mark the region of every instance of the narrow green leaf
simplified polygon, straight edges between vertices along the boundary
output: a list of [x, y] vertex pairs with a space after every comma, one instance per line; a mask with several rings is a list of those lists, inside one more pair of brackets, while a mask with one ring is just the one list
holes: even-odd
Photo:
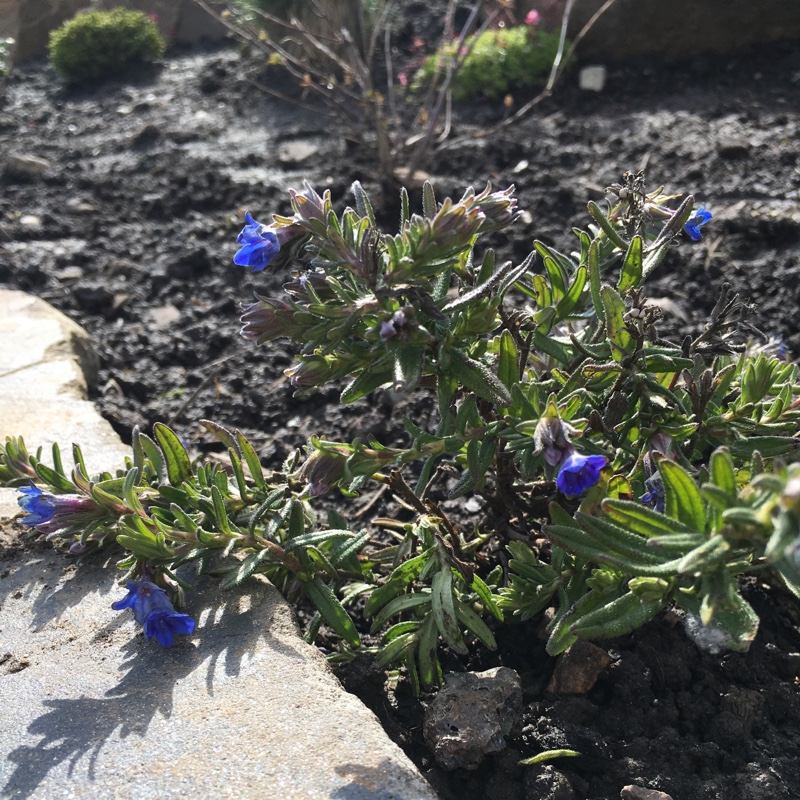
[[422, 192], [423, 210], [424, 217], [433, 218], [436, 214], [438, 209], [434, 191], [432, 184], [428, 181], [424, 181]]
[[191, 463], [189, 457], [178, 436], [165, 424], [158, 422], [154, 426], [154, 434], [163, 453], [169, 481], [173, 486], [178, 486], [192, 477]]
[[618, 248], [623, 251], [628, 251], [628, 245], [617, 231], [597, 204], [592, 201], [588, 202], [588, 210], [593, 218], [612, 243]]
[[470, 589], [476, 593], [483, 603], [486, 609], [499, 621], [503, 621], [503, 614], [497, 604], [489, 586], [475, 573]]
[[415, 593], [402, 595], [395, 598], [382, 608], [380, 612], [375, 616], [371, 629], [372, 634], [376, 632], [390, 619], [397, 614], [414, 609], [417, 614], [427, 605], [428, 607], [432, 601], [430, 590], [415, 592]]
[[624, 319], [625, 309], [624, 302], [616, 290], [609, 286], [605, 285], [601, 287], [600, 293], [604, 308], [608, 338], [612, 345], [612, 358], [619, 363], [629, 352], [632, 339], [625, 325]]
[[260, 461], [252, 445], [249, 441], [241, 432], [236, 431], [236, 439], [239, 449], [247, 464], [251, 476], [257, 487], [263, 490], [267, 488], [264, 478], [263, 471]]
[[489, 649], [493, 651], [497, 649], [497, 645], [494, 635], [481, 617], [470, 607], [456, 599], [455, 608], [457, 617], [460, 622]]
[[730, 546], [721, 534], [716, 534], [701, 545], [697, 547], [681, 559], [678, 565], [678, 572], [684, 574], [698, 574], [720, 566], [726, 559]]
[[409, 654], [413, 654], [414, 647], [418, 640], [418, 636], [416, 632], [410, 632], [395, 638], [380, 650], [377, 657], [377, 661], [380, 666], [385, 669], [406, 658]]
[[417, 631], [421, 626], [421, 622], [417, 620], [399, 622], [392, 626], [385, 632], [381, 638], [381, 646], [385, 645], [399, 636]]
[[588, 271], [592, 300], [596, 315], [602, 324], [605, 324], [605, 311], [601, 296], [601, 279], [599, 265], [598, 240], [596, 239], [591, 242], [588, 254]]
[[696, 483], [685, 469], [675, 462], [667, 459], [662, 459], [659, 463], [659, 471], [663, 481], [665, 493], [665, 513], [669, 516], [680, 521], [685, 525], [695, 531], [705, 531], [707, 518], [705, 504]]
[[465, 655], [468, 651], [463, 641], [458, 625], [453, 594], [453, 573], [449, 567], [444, 567], [435, 573], [432, 580], [431, 589], [432, 608], [438, 630], [450, 647], [459, 654]]
[[77, 490], [74, 483], [48, 466], [31, 456], [31, 462], [38, 476], [46, 483], [60, 491], [73, 493]]
[[627, 529], [648, 537], [663, 536], [670, 534], [695, 533], [695, 530], [679, 521], [636, 502], [618, 499], [607, 499], [602, 503], [602, 508], [611, 519]]
[[549, 355], [561, 363], [566, 365], [570, 363], [573, 357], [569, 349], [564, 345], [549, 336], [543, 334], [537, 330], [533, 333], [532, 345], [537, 349]]
[[549, 256], [545, 256], [543, 260], [548, 276], [553, 299], [557, 303], [565, 296], [568, 277], [555, 259]]
[[261, 553], [256, 553], [248, 556], [236, 567], [226, 572], [220, 583], [220, 588], [224, 590], [235, 588], [241, 584], [251, 576], [259, 566], [261, 559]]
[[393, 381], [394, 375], [394, 368], [389, 363], [388, 359], [382, 359], [361, 372], [344, 388], [339, 399], [342, 404], [349, 404], [367, 395], [378, 388]]
[[233, 533], [225, 506], [223, 495], [215, 484], [211, 488], [211, 496], [213, 507], [215, 520], [218, 528], [221, 532], [227, 536], [232, 536]]
[[200, 424], [210, 433], [215, 436], [218, 440], [224, 444], [227, 449], [235, 449], [237, 445], [236, 437], [232, 432], [215, 422], [205, 419], [201, 419]]
[[417, 555], [402, 562], [394, 569], [384, 585], [374, 590], [365, 603], [364, 615], [369, 617], [391, 600], [398, 595], [417, 577], [436, 549], [434, 546]]
[[559, 321], [565, 320], [575, 309], [578, 305], [581, 299], [586, 282], [588, 273], [585, 266], [581, 266], [577, 270], [573, 281], [567, 293], [558, 303], [556, 307], [556, 315]]
[[317, 575], [311, 581], [302, 584], [310, 599], [333, 630], [352, 646], [356, 647], [360, 645], [360, 638], [357, 630], [352, 620], [334, 593], [331, 587]]
[[513, 385], [519, 381], [518, 351], [512, 335], [507, 329], [502, 332], [499, 342], [498, 378], [510, 392]]
[[401, 209], [400, 220], [400, 229], [402, 230], [410, 218], [409, 199], [408, 191], [403, 187], [401, 187], [400, 192]]
[[550, 761], [557, 758], [572, 757], [577, 757], [581, 755], [579, 751], [568, 749], [556, 749], [545, 751], [534, 756], [517, 762], [518, 766], [529, 766]]
[[731, 445], [730, 449], [733, 456], [738, 459], [745, 459], [750, 457], [757, 451], [764, 457], [768, 458], [785, 455], [796, 450], [800, 447], [800, 441], [793, 437], [765, 436], [753, 436], [746, 439], [739, 440]]
[[647, 550], [647, 539], [638, 534], [630, 532], [619, 526], [607, 520], [578, 512], [575, 517], [582, 529], [602, 548], [608, 550], [609, 554], [616, 555], [630, 559], [632, 563], [659, 564], [662, 560], [658, 554]]
[[422, 624], [419, 634], [418, 654], [419, 676], [423, 686], [433, 686], [438, 684], [441, 670], [438, 659], [438, 640], [439, 634], [434, 614], [429, 612]]
[[402, 391], [410, 392], [417, 388], [422, 376], [424, 350], [420, 346], [411, 345], [399, 345], [394, 348], [393, 356], [394, 360], [394, 373], [393, 373], [395, 388]]
[[628, 592], [597, 609], [583, 616], [570, 626], [570, 632], [583, 639], [612, 638], [624, 635], [640, 627], [655, 616], [664, 606], [664, 601], [660, 600], [644, 601], [633, 592]]
[[511, 404], [511, 396], [508, 390], [492, 371], [483, 364], [470, 358], [459, 351], [452, 351], [454, 356], [450, 363], [450, 372], [466, 389], [473, 392], [482, 398], [505, 408]]
[[377, 225], [372, 205], [367, 194], [359, 181], [355, 181], [352, 186], [356, 203], [356, 211], [362, 217], [366, 217], [373, 228], [377, 228]]
[[634, 236], [625, 255], [617, 288], [620, 294], [623, 294], [630, 289], [634, 289], [639, 287], [642, 281], [643, 267], [643, 241], [641, 236]]

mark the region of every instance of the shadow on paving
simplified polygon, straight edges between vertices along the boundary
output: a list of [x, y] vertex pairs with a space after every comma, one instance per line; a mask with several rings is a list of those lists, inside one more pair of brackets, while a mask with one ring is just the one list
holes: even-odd
[[[31, 796], [52, 770], [67, 761], [71, 777], [84, 756], [89, 756], [88, 778], [94, 780], [97, 761], [104, 745], [118, 729], [123, 740], [133, 734], [144, 738], [157, 712], [165, 719], [172, 718], [175, 687], [201, 670], [205, 670], [205, 686], [211, 697], [218, 682], [239, 676], [243, 661], [265, 647], [272, 652], [300, 662], [307, 660], [302, 654], [269, 631], [278, 604], [264, 586], [251, 583], [234, 593], [219, 594], [210, 578], [202, 577], [197, 581], [199, 591], [192, 593], [190, 610], [200, 623], [191, 641], [179, 636], [173, 648], [161, 648], [154, 643], [146, 643], [138, 625], [136, 635], [122, 647], [123, 655], [119, 670], [125, 673], [121, 680], [100, 698], [44, 699], [42, 703], [48, 710], [28, 725], [28, 734], [41, 737], [36, 746], [20, 745], [9, 754], [8, 760], [16, 766], [4, 789], [3, 797], [24, 798]], [[72, 577], [55, 591], [46, 596], [46, 584], [35, 599], [31, 588], [28, 601], [35, 603], [34, 632], [46, 624], [59, 621], [67, 609], [87, 599], [87, 586], [96, 586], [109, 575], [103, 560], [98, 558], [82, 563]], [[116, 618], [102, 627], [91, 639], [90, 645], [97, 645], [131, 620], [131, 614], [115, 612]], [[117, 600], [110, 591], [103, 595], [102, 602]], [[106, 666], [109, 660], [98, 652], [98, 661]], [[25, 567], [38, 568], [38, 563], [28, 563]], [[266, 619], [257, 612], [268, 611]], [[336, 796], [351, 798], [350, 793]]]

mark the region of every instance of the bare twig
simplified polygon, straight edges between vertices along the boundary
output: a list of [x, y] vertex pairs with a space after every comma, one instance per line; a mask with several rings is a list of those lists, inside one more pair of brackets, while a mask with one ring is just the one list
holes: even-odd
[[534, 106], [541, 102], [552, 94], [553, 87], [572, 57], [578, 44], [587, 34], [605, 12], [615, 4], [616, 0], [607, 0], [597, 11], [583, 27], [573, 40], [565, 58], [562, 59], [564, 46], [566, 39], [566, 33], [574, 0], [568, 0], [563, 16], [558, 50], [546, 85], [542, 92], [521, 108], [497, 127], [503, 127], [517, 121], [527, 114]]

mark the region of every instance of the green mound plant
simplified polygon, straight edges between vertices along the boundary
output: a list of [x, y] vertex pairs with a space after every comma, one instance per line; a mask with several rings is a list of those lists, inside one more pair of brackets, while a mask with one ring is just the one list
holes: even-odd
[[[451, 87], [454, 98], [461, 100], [478, 95], [495, 98], [515, 88], [531, 86], [543, 81], [551, 69], [558, 50], [560, 36], [523, 25], [519, 26], [489, 29], [466, 39], [461, 46], [461, 52], [465, 57], [453, 78]], [[458, 57], [458, 42], [450, 42], [426, 59], [415, 76], [412, 89], [425, 88], [443, 74], [442, 64]]]
[[93, 83], [122, 74], [135, 64], [152, 61], [161, 57], [165, 50], [165, 42], [153, 20], [141, 12], [117, 8], [108, 12], [98, 11], [80, 14], [65, 23], [51, 34], [49, 45], [50, 60], [55, 70], [71, 83]]

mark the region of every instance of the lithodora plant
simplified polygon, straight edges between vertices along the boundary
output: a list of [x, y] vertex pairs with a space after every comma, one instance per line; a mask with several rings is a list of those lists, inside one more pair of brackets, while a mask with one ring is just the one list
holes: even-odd
[[[645, 191], [643, 175], [630, 174], [608, 190], [605, 207], [590, 202], [587, 230], [576, 230], [575, 252], [563, 253], [538, 240], [523, 263], [501, 262], [480, 241], [484, 235], [514, 224], [519, 213], [513, 191], [467, 190], [459, 200], [438, 201], [427, 184], [417, 213], [403, 191], [399, 230], [384, 233], [363, 187], [354, 184], [355, 206], [336, 214], [330, 195], [308, 187], [290, 193], [292, 213], [261, 224], [248, 214], [233, 261], [243, 267], [286, 271], [285, 292], [244, 306], [242, 335], [257, 344], [285, 336], [301, 347], [287, 376], [299, 395], [342, 381], [341, 403], [349, 403], [380, 389], [403, 394], [429, 392], [439, 413], [430, 424], [406, 418], [407, 446], [311, 439], [301, 459], [267, 479], [251, 446], [238, 434], [204, 423], [229, 446], [230, 475], [217, 466], [193, 465], [173, 433], [159, 425], [152, 439], [138, 433], [127, 470], [91, 483], [77, 460], [71, 479], [9, 441], [3, 453], [0, 478], [49, 488], [23, 487], [27, 524], [83, 547], [113, 538], [130, 552], [121, 565], [132, 571], [127, 602], [140, 622], [173, 612], [138, 586], [151, 583], [179, 602], [183, 585], [175, 570], [186, 561], [226, 571], [222, 585], [233, 585], [254, 573], [264, 573], [295, 600], [306, 596], [343, 640], [336, 658], [349, 659], [358, 643], [356, 610], [370, 618], [381, 664], [404, 668], [416, 689], [441, 680], [440, 646], [463, 656], [476, 640], [494, 649], [496, 626], [524, 621], [552, 606], [547, 651], [557, 655], [578, 638], [605, 638], [628, 633], [670, 605], [682, 610], [697, 641], [745, 651], [756, 633], [759, 620], [740, 592], [742, 576], [755, 573], [800, 597], [800, 387], [796, 367], [779, 351], [737, 341], [737, 333], [749, 330], [749, 308], [724, 289], [702, 333], [675, 344], [658, 333], [661, 310], [647, 301], [646, 281], [681, 236], [697, 241], [712, 214], [689, 198]], [[406, 509], [403, 517], [374, 520], [384, 532], [379, 544], [334, 513], [323, 526], [312, 515], [314, 498], [334, 488], [352, 496], [372, 481], [386, 485]], [[480, 526], [447, 517], [441, 498], [480, 497], [488, 511]], [[73, 493], [85, 501], [72, 512], [63, 507]], [[158, 639], [158, 618], [148, 627]]]

